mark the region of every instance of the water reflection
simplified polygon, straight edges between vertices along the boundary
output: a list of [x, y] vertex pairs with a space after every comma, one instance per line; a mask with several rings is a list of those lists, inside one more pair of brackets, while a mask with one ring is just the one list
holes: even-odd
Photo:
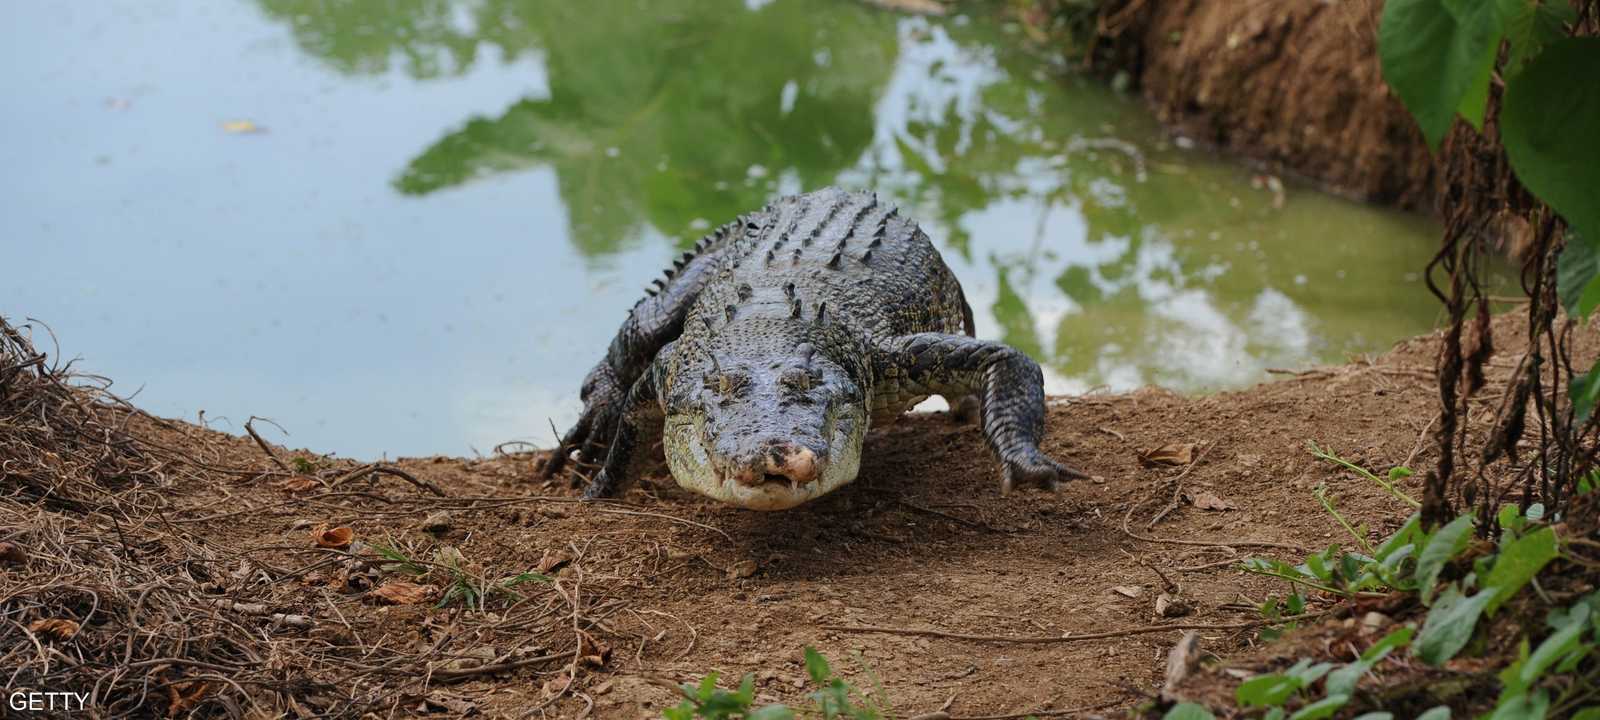
[[[1044, 362], [1052, 392], [1158, 383], [1186, 391], [1235, 386], [1264, 378], [1263, 368], [1342, 359], [1428, 328], [1435, 306], [1413, 274], [1425, 264], [1436, 231], [1430, 224], [1291, 187], [1282, 196], [1239, 166], [1169, 144], [1137, 102], [1058, 71], [985, 16], [924, 20], [878, 12], [855, 0], [422, 0], [404, 3], [292, 0], [189, 5], [168, 0], [110, 0], [92, 4], [26, 4], [6, 30], [3, 104], [18, 128], [0, 141], [0, 160], [23, 171], [0, 177], [0, 236], [24, 240], [6, 250], [24, 266], [76, 268], [77, 273], [17, 275], [0, 312], [47, 318], [92, 368], [149, 390], [141, 401], [165, 415], [268, 415], [297, 432], [293, 442], [357, 454], [461, 452], [518, 436], [548, 442], [543, 427], [569, 421], [579, 407], [573, 390], [638, 292], [673, 252], [713, 225], [779, 194], [831, 184], [874, 188], [923, 221], [968, 290], [981, 336], [1006, 340]], [[215, 125], [234, 116], [257, 120], [268, 133], [226, 137]]]
[[1266, 367], [1332, 359], [1426, 328], [1433, 311], [1410, 273], [1426, 259], [1428, 225], [1298, 190], [1289, 202], [1280, 186], [1195, 152], [1170, 147], [1150, 120], [1126, 99], [1051, 67], [989, 22], [962, 17], [940, 24], [870, 12], [855, 3], [831, 4], [825, 13], [809, 2], [522, 2], [418, 5], [413, 19], [364, 26], [356, 14], [296, 12], [281, 1], [263, 0], [272, 13], [289, 18], [301, 46], [344, 72], [381, 72], [397, 61], [417, 77], [432, 77], [471, 65], [479, 43], [493, 44], [507, 57], [540, 52], [550, 83], [541, 96], [520, 100], [495, 117], [474, 117], [420, 153], [393, 181], [402, 194], [423, 195], [503, 173], [547, 165], [556, 171], [573, 241], [584, 255], [603, 255], [636, 240], [647, 226], [686, 245], [698, 231], [778, 194], [833, 183], [877, 189], [914, 209], [950, 254], [981, 313], [980, 328], [1046, 362], [1056, 392], [1157, 383], [1195, 391], [1260, 380]]
[[[407, 195], [424, 195], [504, 173], [545, 165], [556, 170], [572, 239], [586, 255], [609, 253], [638, 238], [646, 225], [692, 243], [694, 231], [764, 204], [781, 176], [797, 187], [825, 186], [860, 157], [873, 138], [873, 107], [893, 67], [896, 47], [893, 17], [846, 2], [821, 11], [808, 0], [779, 0], [750, 9], [737, 0], [602, 0], [580, 3], [558, 0], [414, 6], [415, 18], [366, 27], [349, 13], [308, 13], [310, 4], [263, 1], [271, 13], [290, 21], [300, 45], [344, 72], [381, 72], [395, 59], [416, 76], [429, 77], [468, 65], [478, 43], [492, 44], [507, 58], [537, 51], [546, 69], [549, 87], [491, 117], [473, 117], [420, 153], [395, 179], [394, 188]], [[467, 28], [483, 28], [478, 36], [463, 36]], [[359, 32], [361, 41], [340, 41]]]

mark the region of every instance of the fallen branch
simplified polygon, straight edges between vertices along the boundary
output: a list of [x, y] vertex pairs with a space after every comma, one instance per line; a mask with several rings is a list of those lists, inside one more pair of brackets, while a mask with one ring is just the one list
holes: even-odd
[[254, 429], [252, 423], [258, 419], [264, 419], [252, 415], [246, 422], [244, 426], [248, 434], [262, 450], [279, 468], [288, 473], [295, 474], [289, 467], [264, 440]]
[[368, 463], [346, 473], [330, 481], [327, 486], [330, 490], [335, 488], [342, 483], [375, 474], [385, 474], [400, 478], [437, 496], [447, 496], [444, 491], [432, 482], [418, 477], [398, 468], [380, 463]]
[[314, 626], [314, 622], [310, 617], [303, 615], [278, 612], [270, 612], [269, 608], [263, 603], [245, 603], [222, 599], [213, 601], [213, 606], [222, 609], [229, 610], [246, 615], [265, 618], [276, 624], [302, 629], [309, 629]]

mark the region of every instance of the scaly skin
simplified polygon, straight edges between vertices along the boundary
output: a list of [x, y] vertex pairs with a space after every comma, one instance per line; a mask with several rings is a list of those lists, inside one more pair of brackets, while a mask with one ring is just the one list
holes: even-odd
[[1003, 466], [1002, 491], [1022, 482], [1049, 485], [1084, 475], [1040, 452], [1045, 412], [1041, 370], [1032, 360], [1006, 345], [973, 339], [971, 313], [959, 284], [922, 230], [871, 195], [830, 189], [784, 198], [718, 229], [683, 257], [652, 293], [633, 308], [605, 358], [590, 372], [582, 391], [585, 411], [544, 467], [546, 477], [559, 471], [575, 448], [582, 462], [596, 462], [605, 443], [604, 465], [585, 491], [588, 498], [615, 495], [628, 471], [642, 426], [664, 419], [664, 447], [673, 476], [684, 487], [736, 505], [764, 511], [792, 507], [851, 482], [860, 468], [862, 439], [870, 425], [889, 422], [930, 394], [944, 395], [958, 408], [969, 395], [981, 398], [982, 430]]

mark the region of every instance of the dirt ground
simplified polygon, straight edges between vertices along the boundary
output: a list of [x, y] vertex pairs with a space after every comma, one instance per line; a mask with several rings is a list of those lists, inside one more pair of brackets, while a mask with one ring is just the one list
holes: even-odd
[[[1292, 558], [1340, 539], [1342, 531], [1311, 494], [1324, 483], [1342, 512], [1380, 539], [1410, 511], [1367, 481], [1314, 459], [1305, 446], [1312, 440], [1379, 472], [1400, 464], [1425, 467], [1436, 398], [1429, 381], [1435, 342], [1419, 337], [1378, 358], [1296, 374], [1243, 391], [1191, 398], [1158, 389], [1052, 400], [1046, 449], [1098, 476], [1055, 494], [1027, 490], [1004, 498], [978, 429], [937, 415], [914, 416], [871, 436], [860, 479], [825, 499], [790, 511], [764, 514], [722, 506], [678, 490], [662, 477], [646, 479], [617, 502], [582, 504], [566, 484], [535, 480], [536, 451], [474, 459], [438, 457], [396, 460], [397, 473], [351, 473], [355, 463], [274, 447], [282, 468], [248, 438], [135, 417], [130, 432], [167, 448], [186, 448], [208, 468], [171, 476], [160, 521], [146, 520], [155, 550], [182, 564], [206, 565], [204, 590], [239, 606], [237, 619], [286, 648], [315, 646], [317, 651], [276, 670], [293, 690], [251, 697], [308, 718], [325, 708], [365, 705], [393, 714], [654, 718], [674, 697], [659, 681], [691, 681], [714, 669], [728, 679], [754, 672], [760, 699], [804, 703], [802, 648], [814, 645], [859, 687], [881, 686], [892, 709], [903, 717], [945, 708], [954, 717], [1008, 716], [1013, 713], [1112, 714], [1150, 699], [1161, 683], [1165, 656], [1184, 627], [1200, 627], [1205, 651], [1225, 655], [1252, 645], [1257, 604], [1284, 587], [1234, 569], [1250, 553]], [[542, 568], [555, 582], [517, 584], [517, 596], [491, 594], [481, 609], [433, 608], [449, 580], [441, 571], [418, 580], [432, 594], [416, 604], [383, 604], [374, 588], [407, 576], [376, 561], [372, 545], [394, 546], [411, 559], [441, 561], [453, 547], [470, 573], [496, 579]], [[1165, 445], [1195, 443], [1192, 464], [1146, 466], [1139, 454]], [[355, 545], [344, 551], [316, 547], [315, 530], [352, 527]], [[1154, 607], [1162, 593], [1194, 607], [1187, 616], [1159, 617]], [[920, 635], [844, 629], [867, 626], [932, 632]], [[150, 699], [152, 715], [180, 697]], [[1492, 366], [1502, 376], [1514, 361], [1501, 355]], [[25, 546], [26, 531], [6, 534]]]

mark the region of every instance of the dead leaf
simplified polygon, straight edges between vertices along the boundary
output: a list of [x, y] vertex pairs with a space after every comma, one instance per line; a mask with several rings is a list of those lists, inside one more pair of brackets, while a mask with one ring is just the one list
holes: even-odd
[[1148, 467], [1153, 467], [1161, 465], [1178, 466], [1188, 465], [1193, 461], [1197, 445], [1193, 443], [1170, 443], [1140, 454], [1139, 459], [1142, 464]]
[[597, 640], [587, 632], [579, 631], [579, 658], [582, 663], [596, 668], [603, 667], [609, 659], [611, 652], [611, 648]]
[[265, 132], [265, 128], [258, 125], [252, 121], [247, 119], [224, 121], [221, 126], [225, 133], [233, 134], [255, 134]]
[[535, 567], [542, 574], [552, 574], [572, 561], [572, 556], [566, 551], [546, 549]]
[[420, 585], [404, 581], [390, 581], [368, 594], [374, 597], [384, 604], [399, 605], [406, 605], [422, 603], [431, 599], [436, 589], [431, 586]]
[[63, 618], [50, 618], [36, 620], [29, 624], [28, 629], [32, 632], [62, 640], [69, 639], [76, 635], [81, 626], [77, 621]]
[[1193, 504], [1198, 508], [1204, 510], [1221, 511], [1236, 510], [1237, 506], [1232, 503], [1209, 491], [1202, 491], [1193, 495]]
[[343, 549], [349, 547], [353, 538], [353, 529], [342, 526], [329, 529], [319, 528], [313, 532], [313, 537], [317, 546], [325, 548]]
[[1188, 602], [1167, 593], [1160, 593], [1155, 602], [1156, 614], [1161, 617], [1178, 617], [1190, 614], [1193, 610], [1193, 606]]
[[205, 680], [194, 680], [186, 683], [174, 683], [168, 686], [168, 717], [178, 717], [197, 705], [210, 689], [210, 682]]
[[27, 553], [22, 548], [15, 544], [10, 542], [0, 542], [0, 562], [19, 564], [24, 563], [27, 559]]
[[728, 579], [739, 579], [752, 577], [759, 569], [758, 564], [752, 560], [744, 560], [736, 563], [729, 567], [726, 572]]
[[1113, 586], [1111, 591], [1129, 598], [1137, 598], [1142, 594], [1143, 588], [1136, 586]]

